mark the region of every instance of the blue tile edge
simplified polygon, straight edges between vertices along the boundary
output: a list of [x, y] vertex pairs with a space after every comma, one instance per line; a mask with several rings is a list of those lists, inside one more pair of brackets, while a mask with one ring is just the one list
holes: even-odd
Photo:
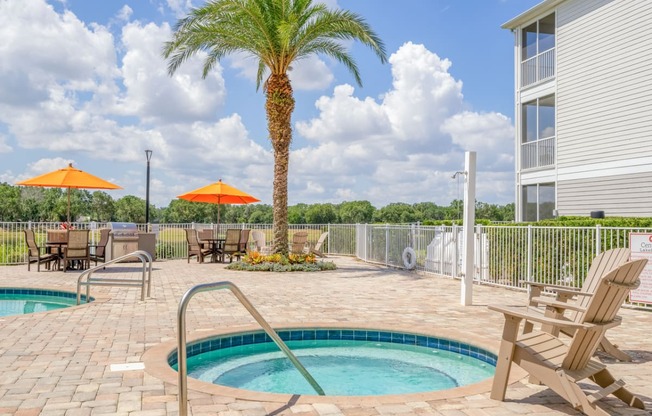
[[[283, 341], [320, 340], [345, 340], [386, 342], [440, 349], [471, 357], [491, 365], [495, 367], [497, 360], [496, 355], [482, 348], [454, 340], [409, 333], [379, 330], [340, 328], [301, 328], [303, 329], [281, 330], [276, 332]], [[272, 342], [271, 338], [262, 331], [257, 331], [225, 335], [202, 340], [187, 345], [186, 350], [187, 358], [206, 352], [236, 346]], [[177, 350], [174, 350], [167, 358], [168, 363], [171, 367], [177, 364]]]
[[[0, 287], [0, 295], [23, 295], [46, 296], [57, 297], [76, 300], [77, 296], [76, 293], [52, 290], [44, 289], [13, 288]], [[86, 302], [86, 295], [82, 294], [81, 297], [81, 302]], [[89, 297], [90, 302], [94, 301], [94, 297]]]

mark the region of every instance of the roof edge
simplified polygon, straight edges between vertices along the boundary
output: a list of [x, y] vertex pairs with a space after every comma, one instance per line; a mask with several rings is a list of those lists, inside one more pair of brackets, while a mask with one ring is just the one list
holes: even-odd
[[521, 25], [527, 22], [540, 15], [552, 10], [554, 8], [566, 0], [545, 0], [537, 5], [531, 8], [514, 18], [501, 25], [501, 28], [506, 29], [512, 30]]

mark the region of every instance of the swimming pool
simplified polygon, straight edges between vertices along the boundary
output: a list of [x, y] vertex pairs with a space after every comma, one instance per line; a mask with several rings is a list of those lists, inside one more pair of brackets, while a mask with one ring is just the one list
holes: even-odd
[[[417, 334], [374, 329], [301, 328], [278, 331], [279, 335], [329, 396], [370, 396], [418, 393], [445, 390], [478, 383], [493, 376], [496, 359], [495, 355], [481, 348], [454, 340]], [[232, 334], [202, 340], [188, 345], [188, 375], [204, 382], [260, 392], [296, 394], [316, 394], [313, 389], [263, 331]], [[177, 357], [175, 351], [168, 356], [168, 365], [175, 367]]]
[[[43, 289], [19, 288], [0, 288], [0, 317], [50, 311], [70, 307], [76, 305], [76, 293]], [[83, 302], [86, 302], [86, 296], [82, 295]], [[94, 299], [90, 298], [91, 302]]]

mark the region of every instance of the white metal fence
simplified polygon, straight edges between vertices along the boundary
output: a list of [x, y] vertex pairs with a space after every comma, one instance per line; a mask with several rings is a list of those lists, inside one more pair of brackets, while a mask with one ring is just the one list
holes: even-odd
[[[633, 232], [652, 233], [652, 229], [602, 227], [598, 225], [594, 227], [482, 226], [477, 226], [474, 235], [474, 280], [481, 283], [526, 290], [525, 282], [532, 281], [575, 287], [581, 286], [592, 260], [598, 253], [612, 248], [629, 247], [629, 234]], [[394, 267], [404, 267], [402, 253], [408, 246], [414, 250], [417, 258], [416, 269], [420, 271], [458, 278], [463, 271], [463, 235], [461, 226], [431, 226], [357, 225], [356, 256], [366, 261]], [[652, 304], [640, 304], [634, 305], [652, 309]]]
[[[476, 227], [475, 235], [474, 279], [479, 283], [497, 285], [525, 290], [524, 282], [533, 281], [576, 287], [581, 286], [592, 259], [599, 253], [608, 249], [629, 246], [629, 235], [633, 232], [652, 233], [652, 229], [604, 227], [550, 227], [493, 225]], [[356, 256], [362, 260], [391, 267], [404, 268], [403, 253], [408, 246], [416, 253], [416, 269], [421, 272], [460, 278], [462, 270], [463, 235], [461, 226], [383, 225], [324, 224], [320, 225], [291, 225], [289, 231], [308, 230], [309, 242], [315, 243], [322, 232], [330, 232], [323, 251], [332, 254]], [[59, 228], [60, 223], [0, 223], [0, 265], [25, 263], [27, 251], [22, 230], [29, 227], [35, 230], [37, 242], [44, 243], [46, 229]], [[184, 229], [216, 228], [216, 224], [152, 224], [152, 231], [157, 234], [157, 259], [184, 258], [188, 255]], [[220, 224], [220, 233], [229, 228], [259, 229], [266, 232], [271, 242], [271, 224]], [[99, 239], [99, 229], [107, 226], [102, 223], [74, 223], [73, 227], [92, 230], [91, 241]], [[652, 304], [636, 304], [639, 306], [652, 309]], [[138, 224], [139, 229], [144, 230], [146, 225]]]

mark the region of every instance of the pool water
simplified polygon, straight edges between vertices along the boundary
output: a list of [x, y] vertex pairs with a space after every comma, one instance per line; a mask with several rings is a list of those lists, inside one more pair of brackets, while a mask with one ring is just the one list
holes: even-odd
[[[390, 342], [343, 340], [308, 340], [304, 341], [286, 341], [288, 346], [328, 395], [356, 396], [414, 393], [449, 389], [478, 382], [493, 376], [495, 367], [491, 363], [461, 353], [434, 348]], [[197, 354], [188, 358], [188, 376], [207, 382], [249, 390], [277, 393], [304, 394], [316, 394], [314, 390], [278, 348], [272, 342], [224, 348]]]
[[50, 311], [65, 308], [76, 305], [76, 294], [72, 293], [34, 289], [16, 289], [0, 288], [0, 317]]

